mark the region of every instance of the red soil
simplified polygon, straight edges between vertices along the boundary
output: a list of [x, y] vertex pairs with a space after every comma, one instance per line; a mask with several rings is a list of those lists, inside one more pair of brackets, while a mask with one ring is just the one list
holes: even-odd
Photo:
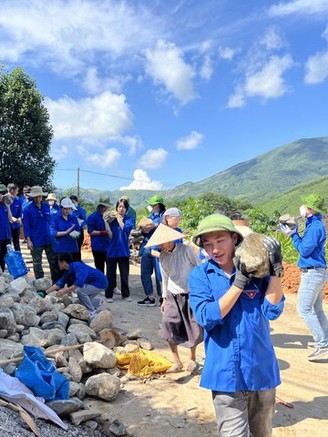
[[[291, 293], [297, 293], [298, 287], [299, 287], [301, 272], [300, 274], [300, 269], [294, 264], [290, 264], [284, 263], [284, 273], [282, 281], [283, 285], [284, 291], [286, 294]], [[328, 281], [325, 285], [324, 289], [325, 297], [328, 298]]]

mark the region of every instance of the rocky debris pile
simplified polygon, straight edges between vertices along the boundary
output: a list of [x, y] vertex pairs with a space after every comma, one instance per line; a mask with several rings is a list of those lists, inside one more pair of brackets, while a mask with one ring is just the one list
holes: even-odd
[[124, 426], [116, 421], [112, 423], [102, 423], [97, 411], [84, 408], [83, 399], [88, 396], [107, 401], [114, 400], [122, 388], [125, 374], [116, 367], [116, 353], [130, 353], [141, 348], [152, 350], [152, 344], [142, 337], [142, 332], [138, 329], [128, 333], [119, 332], [113, 328], [113, 316], [106, 307], [91, 320], [88, 309], [78, 303], [78, 298], [68, 297], [59, 300], [53, 292], [43, 298], [37, 293], [50, 287], [51, 281], [45, 278], [35, 280], [26, 276], [14, 280], [7, 272], [0, 275], [0, 365], [8, 375], [14, 376], [16, 369], [24, 356], [23, 345], [40, 347], [53, 362], [58, 372], [66, 376], [70, 382], [69, 400], [55, 400], [47, 403], [60, 417], [71, 420], [74, 425], [86, 424], [94, 430], [101, 429], [104, 435], [126, 435]]

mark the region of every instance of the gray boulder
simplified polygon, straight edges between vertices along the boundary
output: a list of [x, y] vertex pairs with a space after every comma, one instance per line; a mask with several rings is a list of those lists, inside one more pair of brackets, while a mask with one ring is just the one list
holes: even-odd
[[121, 387], [121, 383], [120, 379], [115, 376], [111, 375], [107, 373], [103, 373], [91, 376], [86, 382], [85, 386], [86, 392], [89, 396], [93, 396], [108, 401], [115, 399], [119, 392]]
[[111, 312], [107, 310], [103, 310], [105, 311], [102, 311], [98, 314], [96, 316], [91, 322], [89, 326], [97, 333], [107, 328], [112, 328], [113, 326], [113, 317]]
[[38, 326], [40, 319], [39, 315], [38, 317], [36, 311], [32, 305], [28, 305], [21, 303], [15, 303], [11, 309], [14, 315], [17, 324], [22, 325], [26, 326], [24, 327], [29, 327]]
[[7, 339], [1, 339], [1, 354], [7, 358], [8, 359], [15, 358], [23, 355], [23, 345], [19, 343], [17, 343]]
[[56, 412], [60, 417], [66, 416], [74, 412], [78, 411], [84, 407], [82, 401], [76, 398], [72, 399], [66, 400], [54, 400], [46, 403], [46, 405]]
[[17, 326], [15, 318], [13, 312], [8, 308], [2, 308], [4, 309], [0, 309], [0, 329], [4, 329], [7, 330], [8, 335], [14, 334], [16, 331]]
[[75, 325], [70, 325], [68, 329], [67, 330], [68, 333], [73, 333], [76, 337], [78, 339], [79, 343], [83, 343], [86, 341], [82, 341], [88, 336], [92, 339], [96, 339], [97, 335], [96, 335], [95, 331], [88, 326], [83, 324], [73, 324]]
[[20, 277], [11, 281], [8, 287], [8, 292], [12, 293], [10, 292], [16, 293], [19, 295], [23, 293], [24, 291], [28, 286], [28, 284], [25, 278], [24, 277]]
[[[5, 294], [5, 295], [0, 296], [0, 308], [10, 308], [12, 307], [14, 303], [14, 299], [10, 296]], [[0, 278], [1, 280], [1, 276]]]
[[270, 274], [269, 256], [267, 251], [263, 243], [265, 236], [264, 234], [257, 233], [253, 232], [248, 235], [244, 238], [242, 242], [237, 248], [235, 252], [236, 256], [240, 257], [240, 261], [244, 264], [248, 273], [252, 273], [254, 277], [258, 278], [262, 278]]
[[88, 320], [90, 319], [90, 315], [88, 310], [83, 305], [79, 304], [69, 304], [63, 311], [63, 312], [71, 317], [81, 320]]
[[115, 353], [110, 349], [99, 343], [95, 342], [93, 343], [85, 343], [83, 347], [83, 358], [87, 363], [93, 367], [105, 369], [113, 368], [116, 364], [116, 360]]

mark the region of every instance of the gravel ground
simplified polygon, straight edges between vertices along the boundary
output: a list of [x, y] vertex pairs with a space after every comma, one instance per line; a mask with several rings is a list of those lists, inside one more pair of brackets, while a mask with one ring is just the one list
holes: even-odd
[[[66, 431], [56, 425], [42, 419], [34, 420], [40, 431], [42, 437], [90, 437], [91, 435], [94, 437], [100, 437], [106, 435], [101, 432], [96, 430], [92, 430], [88, 427], [83, 425], [77, 426], [72, 425], [69, 421], [64, 421], [68, 426], [68, 430]], [[4, 407], [0, 407], [0, 437], [35, 437], [35, 435], [20, 417], [19, 413], [8, 409]]]

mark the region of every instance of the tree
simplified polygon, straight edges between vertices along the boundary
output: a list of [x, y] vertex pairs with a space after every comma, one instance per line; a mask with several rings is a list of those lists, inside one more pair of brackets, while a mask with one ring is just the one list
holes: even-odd
[[38, 91], [34, 80], [18, 67], [10, 73], [5, 72], [4, 66], [0, 66], [0, 181], [6, 185], [11, 182], [15, 183], [21, 188], [25, 185], [40, 185], [47, 189], [51, 188], [52, 178], [56, 163], [49, 154], [53, 131], [49, 121], [49, 115], [46, 108], [43, 104], [43, 97]]

